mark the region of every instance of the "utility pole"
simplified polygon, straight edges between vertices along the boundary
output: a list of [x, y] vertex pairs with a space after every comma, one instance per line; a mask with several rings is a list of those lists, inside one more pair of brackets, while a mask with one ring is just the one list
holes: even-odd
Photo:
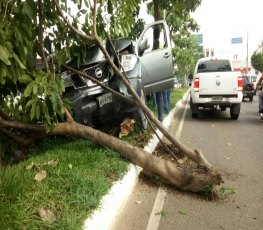
[[248, 73], [248, 30], [247, 32], [247, 49], [246, 62], [246, 73]]

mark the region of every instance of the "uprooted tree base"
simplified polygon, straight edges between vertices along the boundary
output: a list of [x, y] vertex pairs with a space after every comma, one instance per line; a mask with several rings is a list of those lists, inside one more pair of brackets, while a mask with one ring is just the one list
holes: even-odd
[[[179, 151], [174, 151], [175, 156], [171, 155], [167, 148], [172, 149], [176, 149], [176, 147], [175, 146], [171, 144], [166, 147], [161, 143], [158, 143], [157, 147], [155, 149], [152, 154], [164, 160], [169, 161], [175, 164], [176, 166], [177, 167], [182, 168], [186, 175], [192, 175], [192, 177], [196, 177], [198, 175], [196, 174], [203, 175], [200, 177], [204, 177], [204, 181], [207, 181], [206, 177], [210, 178], [211, 174], [212, 174], [215, 179], [216, 183], [213, 183], [205, 185], [201, 191], [195, 191], [198, 192], [204, 197], [210, 200], [214, 200], [220, 198], [220, 194], [219, 192], [215, 187], [215, 185], [218, 185], [223, 182], [221, 175], [215, 170], [209, 170], [205, 167], [200, 165], [188, 158], [183, 154]], [[142, 172], [141, 178], [145, 181], [151, 181], [158, 184], [161, 183], [161, 184], [165, 183], [169, 185], [169, 182], [161, 180], [157, 177], [150, 174], [144, 170]], [[178, 187], [178, 189], [183, 189], [179, 187]], [[203, 183], [201, 183], [202, 185], [203, 187]], [[198, 184], [197, 187], [199, 187]]]

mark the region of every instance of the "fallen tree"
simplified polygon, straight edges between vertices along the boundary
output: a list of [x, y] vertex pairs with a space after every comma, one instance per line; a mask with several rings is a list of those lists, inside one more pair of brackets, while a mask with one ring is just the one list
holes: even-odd
[[[90, 127], [79, 124], [74, 121], [69, 111], [65, 106], [60, 97], [57, 99], [58, 92], [54, 98], [49, 99], [56, 105], [50, 105], [50, 102], [46, 98], [44, 103], [54, 107], [46, 112], [45, 107], [39, 107], [42, 109], [37, 109], [35, 104], [39, 103], [39, 97], [29, 100], [25, 105], [25, 110], [30, 108], [30, 122], [24, 122], [16, 120], [12, 114], [4, 112], [1, 107], [0, 114], [0, 132], [5, 135], [11, 138], [22, 146], [27, 147], [34, 143], [36, 140], [40, 140], [48, 136], [57, 135], [69, 135], [74, 137], [87, 139], [96, 144], [110, 148], [119, 152], [127, 159], [133, 163], [140, 166], [148, 172], [156, 175], [163, 179], [168, 183], [173, 185], [180, 189], [195, 192], [202, 192], [206, 186], [211, 186], [220, 184], [222, 180], [220, 175], [206, 159], [204, 155], [199, 151], [193, 150], [182, 143], [169, 133], [163, 125], [154, 115], [140, 98], [130, 84], [130, 83], [118, 67], [113, 62], [110, 56], [105, 49], [101, 40], [97, 33], [97, 1], [94, 1], [93, 7], [91, 7], [93, 18], [92, 34], [88, 35], [72, 24], [64, 15], [60, 5], [56, 0], [53, 1], [54, 5], [63, 21], [78, 37], [98, 45], [116, 74], [123, 82], [133, 96], [133, 103], [140, 107], [147, 117], [180, 152], [195, 162], [199, 167], [193, 169], [185, 167], [177, 162], [175, 163], [162, 159], [150, 154], [144, 150], [129, 144], [119, 139], [106, 134]], [[55, 76], [50, 69], [44, 47], [43, 32], [43, 8], [42, 1], [38, 0], [39, 32], [39, 54], [42, 58], [47, 76], [48, 81]], [[32, 124], [32, 120], [39, 120], [41, 111], [44, 113], [45, 125], [38, 121]], [[80, 73], [76, 70], [71, 70], [97, 83], [85, 73]], [[30, 93], [37, 95], [38, 91], [32, 85]], [[57, 116], [63, 117], [66, 116], [65, 122], [59, 122]], [[23, 92], [27, 96], [28, 85]], [[29, 84], [28, 79], [23, 79]], [[102, 84], [101, 87], [108, 88]], [[65, 64], [64, 68], [69, 68]], [[47, 92], [52, 95], [53, 92]], [[48, 112], [53, 114], [51, 116]]]
[[[219, 185], [222, 181], [221, 175], [217, 171], [210, 167], [209, 168], [197, 161], [198, 167], [193, 168], [185, 167], [179, 163], [175, 163], [169, 160], [162, 159], [144, 150], [115, 137], [104, 133], [100, 131], [87, 126], [82, 125], [74, 121], [70, 114], [68, 112], [68, 121], [59, 124], [50, 131], [52, 132], [46, 133], [44, 125], [32, 125], [14, 121], [7, 121], [0, 117], [0, 126], [2, 129], [9, 128], [16, 130], [20, 130], [24, 132], [30, 132], [36, 139], [30, 138], [28, 142], [24, 140], [19, 143], [22, 145], [28, 145], [35, 142], [38, 139], [42, 139], [48, 136], [59, 135], [63, 136], [68, 135], [74, 137], [81, 138], [89, 140], [98, 145], [106, 147], [117, 151], [123, 155], [128, 160], [144, 169], [148, 173], [156, 175], [162, 179], [167, 183], [172, 185], [179, 189], [194, 192], [202, 192], [206, 186]], [[10, 132], [6, 132], [7, 136]], [[17, 138], [16, 141], [20, 141]]]

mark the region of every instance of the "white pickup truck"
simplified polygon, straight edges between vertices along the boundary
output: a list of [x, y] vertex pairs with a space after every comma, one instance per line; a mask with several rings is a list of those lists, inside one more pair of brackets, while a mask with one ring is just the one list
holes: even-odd
[[230, 59], [214, 58], [203, 58], [198, 60], [195, 69], [193, 81], [191, 87], [191, 93], [190, 106], [192, 113], [193, 118], [198, 118], [198, 110], [201, 108], [220, 109], [224, 112], [228, 108], [230, 108], [230, 113], [231, 119], [236, 120], [238, 119], [240, 112], [241, 104], [243, 96], [242, 91], [243, 86], [241, 73], [233, 71], [232, 63]]

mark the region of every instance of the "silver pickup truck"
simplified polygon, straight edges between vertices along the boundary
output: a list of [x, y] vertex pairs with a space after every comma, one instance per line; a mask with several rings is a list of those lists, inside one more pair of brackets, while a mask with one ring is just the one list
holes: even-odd
[[[131, 84], [143, 101], [149, 94], [173, 87], [173, 69], [171, 45], [168, 26], [164, 20], [160, 20], [146, 26], [139, 39], [135, 42], [128, 38], [123, 38], [112, 40], [112, 42], [106, 41], [105, 46], [113, 61], [118, 65], [117, 59], [120, 60], [123, 70]], [[65, 93], [63, 96], [70, 99], [74, 118], [77, 122], [91, 126], [96, 126], [97, 124], [115, 120], [119, 118], [130, 117], [135, 119], [136, 125], [142, 128], [146, 128], [147, 124], [147, 120], [141, 109], [134, 105], [130, 104], [95, 84], [91, 81], [69, 71], [62, 72], [65, 88]], [[87, 51], [89, 59], [85, 65], [81, 66], [80, 70], [127, 97], [133, 97], [123, 83], [114, 73], [100, 50], [97, 46], [93, 46]], [[116, 53], [115, 53], [111, 44], [115, 47]]]
[[232, 63], [230, 59], [216, 58], [203, 58], [198, 60], [195, 69], [193, 82], [191, 86], [191, 90], [190, 107], [192, 111], [192, 117], [197, 119], [198, 115], [198, 111], [200, 108], [221, 109], [223, 112], [226, 108], [230, 108], [230, 113], [231, 119], [237, 120], [239, 116], [243, 95], [242, 92], [243, 86], [241, 73], [233, 71]]

